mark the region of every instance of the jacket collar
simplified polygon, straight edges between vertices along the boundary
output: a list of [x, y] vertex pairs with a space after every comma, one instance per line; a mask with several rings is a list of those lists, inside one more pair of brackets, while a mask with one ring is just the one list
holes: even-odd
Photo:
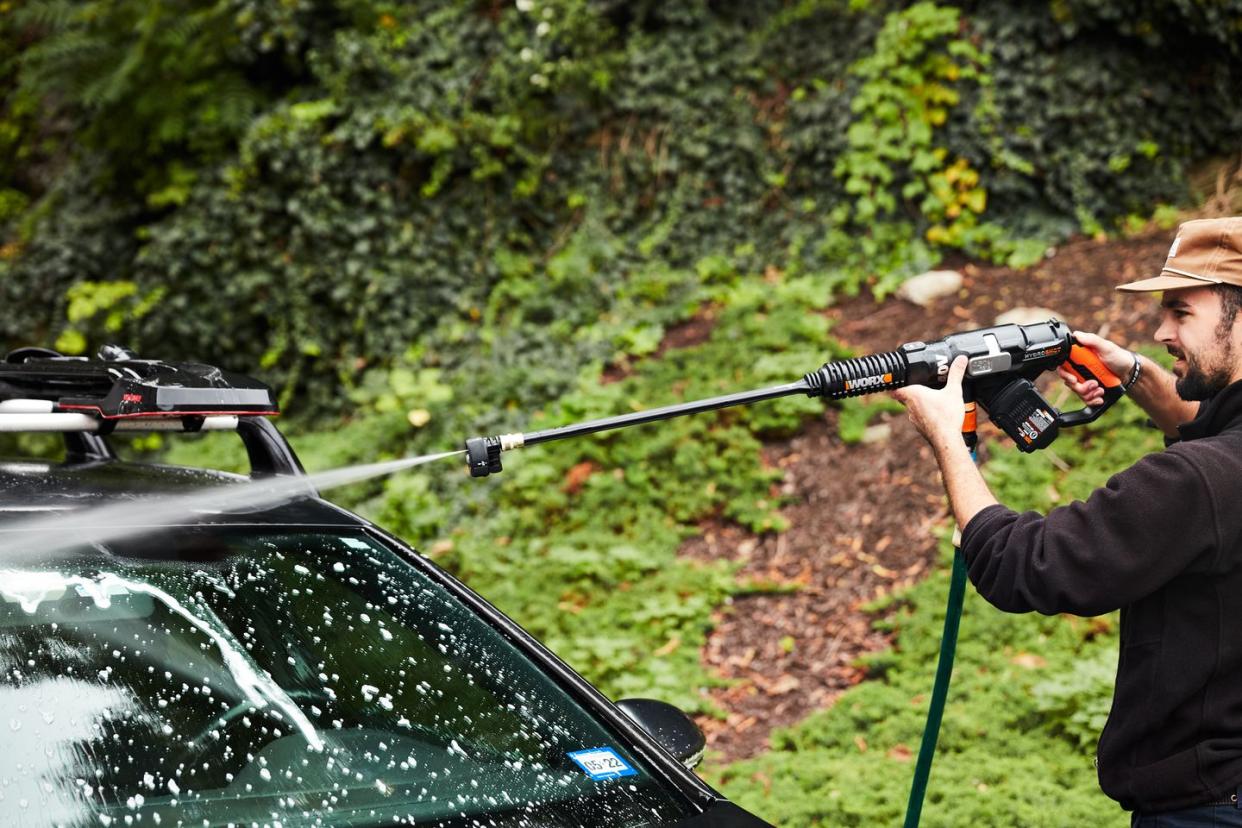
[[1199, 411], [1193, 420], [1178, 426], [1180, 438], [1185, 441], [1204, 438], [1218, 434], [1232, 426], [1242, 426], [1242, 379], [1229, 385], [1215, 396], [1203, 402], [1200, 406]]

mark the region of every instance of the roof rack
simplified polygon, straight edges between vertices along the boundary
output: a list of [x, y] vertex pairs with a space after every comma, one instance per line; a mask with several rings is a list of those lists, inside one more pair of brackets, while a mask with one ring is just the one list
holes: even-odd
[[72, 459], [112, 459], [116, 456], [104, 438], [117, 431], [237, 431], [246, 445], [253, 475], [304, 474], [301, 464], [280, 432], [265, 418], [280, 413], [271, 389], [257, 380], [208, 365], [143, 359], [127, 348], [108, 344], [100, 349], [97, 359], [68, 357], [44, 348], [22, 348], [9, 353], [0, 364], [0, 432], [63, 432]]

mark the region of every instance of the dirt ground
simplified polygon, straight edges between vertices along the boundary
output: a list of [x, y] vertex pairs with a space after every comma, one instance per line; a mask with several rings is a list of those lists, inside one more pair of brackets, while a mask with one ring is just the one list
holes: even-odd
[[[764, 461], [786, 473], [780, 490], [792, 504], [783, 510], [791, 528], [780, 535], [754, 535], [735, 526], [711, 522], [680, 550], [685, 556], [740, 561], [742, 577], [791, 586], [789, 591], [742, 595], [720, 613], [701, 658], [711, 671], [735, 683], [712, 693], [727, 719], [700, 718], [710, 748], [728, 761], [751, 756], [767, 748], [769, 733], [826, 706], [865, 675], [854, 663], [860, 654], [889, 646], [886, 636], [874, 631], [859, 606], [924, 576], [935, 560], [933, 528], [949, 520], [934, 459], [903, 414], [885, 415], [871, 431], [872, 441], [846, 446], [837, 436], [836, 413], [830, 410], [796, 437], [764, 447]], [[1023, 271], [964, 263], [962, 290], [925, 308], [894, 297], [878, 305], [867, 295], [843, 301], [826, 312], [834, 322], [831, 334], [861, 353], [892, 350], [904, 341], [936, 339], [950, 332], [992, 325], [1001, 312], [1020, 307], [1046, 308], [1077, 329], [1095, 331], [1127, 345], [1149, 342], [1157, 320], [1154, 298], [1115, 293], [1114, 285], [1159, 272], [1173, 233], [1156, 232], [1137, 239], [1107, 242], [1084, 240], [1065, 245], [1035, 268]], [[690, 344], [711, 328], [710, 319], [699, 319], [669, 334], [668, 347]], [[982, 440], [1001, 439], [998, 433], [984, 428]]]

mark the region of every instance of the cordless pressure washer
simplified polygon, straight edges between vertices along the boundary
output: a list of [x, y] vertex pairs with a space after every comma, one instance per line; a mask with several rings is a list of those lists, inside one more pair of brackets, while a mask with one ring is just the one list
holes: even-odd
[[[1053, 442], [1061, 429], [1095, 421], [1124, 393], [1120, 382], [1089, 349], [1076, 343], [1067, 324], [1054, 319], [1039, 324], [1007, 324], [952, 334], [932, 343], [908, 342], [893, 351], [826, 363], [797, 382], [700, 400], [534, 432], [470, 438], [465, 443], [470, 474], [480, 478], [502, 470], [501, 452], [520, 447], [802, 393], [808, 396], [840, 399], [916, 385], [943, 388], [951, 363], [960, 355], [969, 359], [963, 383], [969, 417], [974, 414], [970, 403], [977, 402], [1024, 453], [1044, 448]], [[1047, 401], [1033, 383], [1039, 375], [1065, 365], [1082, 380], [1095, 379], [1105, 390], [1102, 404], [1063, 413]], [[964, 432], [973, 434], [973, 421]]]

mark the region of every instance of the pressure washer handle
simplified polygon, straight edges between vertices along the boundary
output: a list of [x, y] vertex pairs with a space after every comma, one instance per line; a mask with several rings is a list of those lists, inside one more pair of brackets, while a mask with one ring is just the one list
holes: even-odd
[[1080, 382], [1096, 380], [1104, 391], [1104, 401], [1098, 406], [1087, 406], [1077, 411], [1059, 414], [1058, 423], [1063, 426], [1075, 426], [1093, 422], [1125, 394], [1121, 379], [1111, 372], [1091, 349], [1076, 343], [1071, 347], [1069, 356], [1063, 364]]

